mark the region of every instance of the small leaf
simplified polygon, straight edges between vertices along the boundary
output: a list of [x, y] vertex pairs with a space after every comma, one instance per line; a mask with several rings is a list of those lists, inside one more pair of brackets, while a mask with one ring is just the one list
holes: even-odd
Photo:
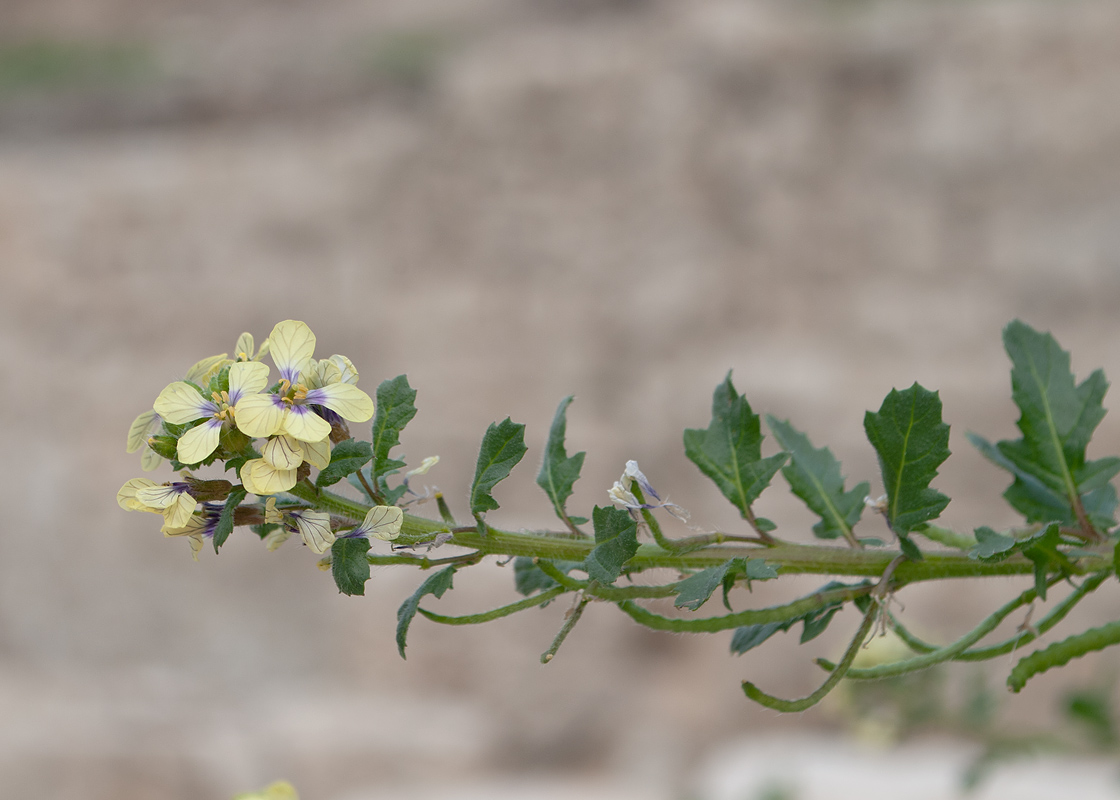
[[715, 482], [725, 496], [737, 507], [744, 518], [748, 518], [750, 507], [785, 462], [789, 454], [782, 453], [766, 458], [761, 458], [761, 443], [763, 439], [758, 415], [753, 413], [747, 400], [736, 392], [729, 372], [725, 380], [716, 389], [713, 396], [711, 423], [707, 429], [685, 429], [684, 442], [687, 457], [695, 463], [703, 473]]
[[471, 512], [476, 515], [489, 510], [498, 509], [499, 505], [490, 494], [496, 484], [507, 477], [513, 468], [521, 459], [527, 450], [524, 441], [524, 424], [513, 423], [508, 417], [500, 423], [490, 425], [483, 438], [470, 495]]
[[[731, 642], [731, 654], [741, 654], [761, 644], [776, 633], [787, 631], [799, 621], [804, 625], [800, 643], [805, 643], [820, 635], [828, 626], [834, 616], [843, 606], [843, 602], [838, 601], [783, 621], [777, 622], [742, 626], [736, 629]], [[823, 586], [817, 592], [823, 592], [850, 587], [851, 585], [833, 581]], [[865, 613], [870, 599], [866, 596], [860, 596], [853, 602]]]
[[694, 574], [676, 584], [675, 588], [678, 593], [674, 603], [675, 608], [686, 607], [694, 611], [704, 604], [716, 589], [721, 586], [729, 570], [735, 568], [735, 559], [731, 559], [718, 566], [709, 568]]
[[417, 412], [414, 402], [417, 392], [409, 386], [407, 376], [401, 375], [393, 379], [383, 381], [378, 387], [376, 393], [376, 409], [372, 429], [372, 452], [373, 456], [372, 473], [375, 481], [390, 472], [405, 466], [405, 462], [390, 458], [389, 454], [393, 447], [398, 446], [400, 433]]
[[842, 536], [854, 543], [855, 539], [852, 529], [860, 518], [871, 485], [862, 482], [848, 492], [844, 492], [844, 479], [840, 471], [840, 464], [828, 448], [813, 448], [808, 437], [795, 429], [790, 423], [768, 416], [767, 423], [781, 447], [791, 453], [791, 463], [781, 469], [793, 492], [821, 519], [812, 529], [818, 538], [831, 539]]
[[760, 645], [776, 633], [787, 631], [798, 620], [794, 619], [783, 622], [767, 623], [743, 626], [735, 629], [731, 642], [730, 649], [732, 654], [740, 655]]
[[[556, 581], [547, 575], [535, 564], [533, 557], [521, 557], [515, 558], [514, 565], [515, 588], [521, 595], [528, 596], [536, 592], [548, 590], [557, 585]], [[583, 562], [563, 561], [558, 561], [550, 561], [550, 563], [565, 574], [569, 573], [572, 569], [583, 568]]]
[[334, 447], [331, 453], [329, 465], [321, 470], [316, 480], [316, 485], [322, 488], [336, 483], [348, 476], [357, 472], [372, 459], [373, 455], [371, 445], [366, 442], [353, 439], [349, 439], [341, 442]]
[[370, 541], [363, 537], [337, 538], [331, 548], [331, 568], [333, 577], [340, 592], [347, 595], [364, 595], [364, 584], [370, 577], [370, 566], [367, 556], [370, 546]]
[[625, 511], [611, 507], [604, 508], [595, 506], [592, 519], [595, 533], [596, 546], [585, 559], [585, 568], [590, 578], [607, 585], [612, 584], [620, 575], [624, 565], [637, 551], [637, 522]]
[[1009, 554], [1017, 544], [1017, 539], [999, 533], [987, 526], [983, 526], [975, 529], [977, 544], [969, 552], [970, 557], [981, 559], [989, 559], [1004, 554]]
[[234, 511], [247, 496], [247, 492], [244, 487], [239, 485], [233, 488], [226, 499], [213, 535], [213, 545], [216, 553], [232, 533], [234, 525]]
[[574, 482], [579, 478], [585, 455], [582, 451], [568, 458], [565, 447], [566, 423], [566, 410], [574, 398], [568, 395], [558, 406], [551, 425], [544, 459], [537, 477], [537, 483], [546, 493], [552, 502], [557, 515], [562, 520], [568, 520], [565, 507], [566, 501], [572, 493]]
[[405, 651], [407, 634], [410, 623], [417, 612], [421, 599], [428, 594], [440, 599], [446, 591], [452, 588], [452, 579], [457, 567], [451, 565], [428, 577], [413, 594], [399, 608], [397, 613], [398, 621], [396, 633], [396, 640], [401, 658], [406, 658]]
[[[928, 485], [938, 473], [938, 468], [948, 457], [949, 426], [941, 421], [942, 406], [937, 392], [930, 392], [916, 383], [902, 392], [893, 389], [884, 400], [879, 412], [866, 412], [864, 423], [867, 436], [878, 454], [883, 482], [887, 492], [887, 520], [906, 553], [906, 535], [922, 523], [937, 518], [949, 503], [949, 498]], [[911, 551], [917, 551], [917, 547], [911, 543]]]

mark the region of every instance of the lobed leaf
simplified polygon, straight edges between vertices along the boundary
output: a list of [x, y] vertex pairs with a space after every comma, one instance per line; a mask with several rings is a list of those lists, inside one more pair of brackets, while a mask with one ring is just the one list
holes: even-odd
[[747, 400], [736, 392], [729, 372], [723, 383], [718, 386], [713, 394], [712, 419], [707, 429], [685, 429], [684, 444], [687, 457], [697, 465], [703, 473], [716, 483], [725, 497], [737, 507], [744, 518], [749, 518], [751, 505], [766, 487], [788, 458], [785, 452], [766, 458], [761, 457], [762, 434], [758, 415], [754, 414]]
[[372, 451], [373, 457], [372, 476], [376, 481], [383, 476], [404, 466], [405, 462], [390, 457], [390, 451], [399, 444], [400, 433], [417, 412], [414, 402], [417, 392], [409, 386], [406, 374], [383, 382], [378, 386], [376, 393], [376, 409], [372, 429]]
[[524, 441], [524, 424], [513, 423], [508, 417], [500, 423], [490, 425], [485, 433], [478, 458], [470, 495], [471, 512], [476, 515], [489, 510], [498, 509], [499, 505], [490, 494], [496, 484], [507, 477], [513, 468], [522, 458], [527, 450]]
[[572, 492], [574, 483], [579, 478], [585, 456], [583, 451], [568, 458], [565, 447], [566, 423], [566, 411], [574, 397], [569, 396], [562, 400], [556, 411], [551, 425], [544, 459], [537, 477], [537, 483], [546, 493], [552, 502], [557, 515], [562, 520], [569, 520], [565, 507], [566, 501]]
[[904, 551], [913, 558], [921, 555], [906, 535], [925, 522], [937, 518], [949, 503], [949, 498], [928, 485], [938, 473], [938, 468], [948, 457], [949, 426], [941, 419], [942, 406], [937, 392], [930, 392], [916, 383], [904, 391], [892, 389], [883, 402], [878, 412], [866, 412], [864, 422], [865, 431], [878, 456], [884, 485], [887, 493], [887, 522], [899, 539]]
[[405, 653], [407, 633], [410, 623], [415, 616], [420, 602], [423, 597], [430, 594], [437, 598], [441, 598], [446, 591], [452, 588], [452, 580], [456, 569], [456, 565], [451, 565], [429, 576], [420, 586], [399, 608], [397, 614], [398, 622], [396, 632], [396, 640], [401, 658], [406, 658]]
[[596, 506], [593, 510], [592, 519], [595, 534], [596, 546], [586, 557], [584, 564], [589, 577], [607, 585], [612, 584], [621, 574], [624, 564], [636, 554], [638, 548], [636, 520], [627, 512], [617, 508]]
[[348, 439], [341, 442], [334, 447], [330, 456], [330, 463], [320, 471], [315, 484], [321, 488], [335, 484], [344, 478], [359, 471], [373, 458], [373, 451], [370, 443], [353, 439]]
[[750, 580], [765, 580], [775, 578], [779, 575], [776, 570], [762, 559], [734, 558], [714, 567], [703, 570], [692, 575], [676, 584], [677, 594], [674, 604], [678, 608], [685, 607], [695, 611], [709, 599], [716, 589], [722, 586], [724, 591], [724, 603], [730, 611], [728, 593], [739, 576], [745, 576], [749, 586]]
[[828, 448], [814, 448], [806, 435], [798, 431], [788, 422], [782, 422], [768, 414], [767, 423], [780, 446], [791, 454], [791, 463], [781, 469], [793, 492], [821, 519], [812, 529], [818, 538], [831, 539], [841, 536], [851, 542], [856, 542], [852, 529], [860, 518], [871, 486], [864, 481], [848, 492], [844, 492], [844, 479], [840, 471], [840, 464]]
[[367, 554], [370, 548], [370, 542], [366, 537], [337, 538], [331, 547], [331, 567], [332, 575], [340, 592], [347, 595], [364, 595], [364, 585], [371, 575]]

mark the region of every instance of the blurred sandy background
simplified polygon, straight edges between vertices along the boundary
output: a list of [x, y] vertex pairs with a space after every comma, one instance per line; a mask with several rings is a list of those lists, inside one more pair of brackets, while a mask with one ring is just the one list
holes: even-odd
[[[786, 416], [841, 457], [850, 480], [877, 479], [861, 416], [891, 389], [918, 381], [941, 392], [954, 450], [936, 485], [954, 498], [945, 519], [956, 526], [1012, 523], [998, 496], [1007, 482], [966, 445], [964, 431], [1015, 435], [1000, 329], [1013, 316], [1056, 334], [1082, 377], [1098, 365], [1117, 376], [1120, 327], [1120, 6], [1110, 0], [973, 2], [457, 1], [6, 0], [0, 8], [0, 362], [5, 378], [3, 483], [7, 487], [0, 564], [0, 795], [31, 800], [197, 800], [226, 797], [285, 776], [310, 800], [389, 798], [703, 798], [712, 755], [727, 741], [845, 730], [834, 711], [783, 719], [742, 699], [740, 678], [797, 697], [820, 682], [810, 656], [834, 654], [852, 619], [797, 653], [793, 634], [737, 660], [727, 656], [728, 635], [694, 639], [640, 631], [612, 607], [593, 606], [551, 666], [539, 666], [565, 604], [470, 630], [414, 623], [406, 663], [394, 651], [395, 609], [423, 577], [408, 569], [376, 571], [365, 598], [344, 598], [295, 543], [270, 555], [246, 532], [193, 564], [185, 543], [163, 540], [152, 516], [121, 512], [114, 493], [140, 466], [123, 448], [128, 423], [197, 358], [230, 349], [242, 329], [262, 339], [280, 318], [305, 319], [319, 335], [319, 352], [349, 354], [371, 394], [379, 381], [407, 371], [421, 410], [402, 440], [408, 457], [442, 456], [430, 476], [462, 515], [477, 446], [488, 423], [508, 415], [528, 425], [526, 462], [498, 491], [498, 525], [551, 525], [548, 502], [532, 482], [555, 404], [571, 392], [568, 449], [589, 451], [572, 507], [597, 504], [630, 457], [701, 526], [736, 526], [731, 508], [682, 455], [681, 429], [707, 425], [711, 390], [729, 369], [757, 412]], [[906, 616], [932, 637], [955, 636], [1025, 580], [981, 590], [966, 583], [905, 589]], [[1044, 725], [1063, 686], [1099, 679], [1108, 659], [1090, 659], [1034, 683], [1004, 710], [1025, 726]], [[490, 565], [463, 573], [438, 608], [462, 614], [512, 600], [512, 572]], [[811, 520], [777, 480], [759, 508], [806, 538]], [[1067, 628], [1110, 619], [1111, 587]], [[1120, 413], [1102, 423], [1095, 453], [1117, 452]], [[757, 587], [759, 605], [820, 583], [809, 579], [786, 591]], [[997, 685], [1012, 662], [993, 664]]]

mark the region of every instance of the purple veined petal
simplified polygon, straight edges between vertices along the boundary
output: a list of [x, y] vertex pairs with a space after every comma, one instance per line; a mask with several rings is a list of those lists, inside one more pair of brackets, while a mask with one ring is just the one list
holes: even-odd
[[281, 377], [293, 384], [297, 383], [300, 371], [306, 367], [307, 363], [313, 356], [316, 340], [315, 336], [307, 325], [301, 321], [286, 320], [277, 323], [269, 337], [271, 357], [280, 372]]
[[196, 388], [183, 381], [177, 381], [167, 386], [159, 395], [153, 405], [153, 410], [166, 421], [176, 425], [185, 424], [204, 417], [211, 416], [219, 410], [216, 404], [211, 400], [204, 398]]
[[651, 496], [658, 501], [662, 499], [639, 468], [636, 460], [629, 460], [626, 465], [623, 477], [637, 481], [643, 493]]
[[240, 399], [234, 408], [234, 417], [237, 428], [247, 435], [254, 438], [271, 436], [279, 432], [282, 427], [289, 407], [278, 394], [250, 394]]
[[261, 392], [268, 386], [269, 367], [261, 362], [250, 361], [231, 364], [229, 372], [229, 405], [235, 405], [242, 397]]
[[288, 434], [295, 438], [305, 442], [318, 442], [328, 437], [331, 430], [331, 425], [306, 405], [293, 405], [289, 410], [283, 421], [283, 432]]
[[177, 453], [179, 461], [185, 464], [197, 464], [211, 455], [218, 448], [223, 421], [214, 416], [199, 425], [185, 432], [179, 439], [177, 445]]
[[304, 460], [304, 453], [300, 442], [289, 435], [272, 436], [261, 450], [263, 459], [276, 470], [296, 470]]
[[371, 398], [363, 391], [351, 384], [345, 383], [335, 383], [308, 391], [306, 402], [310, 404], [317, 404], [322, 405], [334, 411], [347, 420], [353, 422], [365, 422], [373, 418], [374, 410], [374, 404]]

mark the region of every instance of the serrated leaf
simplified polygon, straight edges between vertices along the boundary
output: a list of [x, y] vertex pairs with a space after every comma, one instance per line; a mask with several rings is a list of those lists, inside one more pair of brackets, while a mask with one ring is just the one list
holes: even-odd
[[234, 511], [246, 497], [247, 493], [243, 486], [235, 486], [226, 498], [217, 525], [214, 530], [213, 541], [213, 546], [216, 553], [229, 537], [234, 527]]
[[758, 415], [753, 413], [747, 400], [736, 392], [729, 372], [723, 383], [718, 386], [713, 394], [712, 419], [707, 429], [685, 429], [684, 444], [687, 457], [695, 463], [703, 473], [715, 482], [725, 497], [737, 507], [744, 518], [748, 518], [750, 507], [785, 462], [789, 454], [782, 453], [766, 458], [761, 457], [762, 434]]
[[437, 598], [441, 598], [446, 591], [452, 588], [452, 579], [457, 567], [451, 565], [428, 577], [413, 594], [399, 608], [397, 613], [398, 621], [396, 632], [396, 642], [402, 659], [406, 658], [405, 651], [407, 634], [410, 623], [416, 614], [420, 602], [423, 597], [430, 594]]
[[574, 482], [579, 478], [585, 456], [585, 452], [580, 452], [568, 458], [565, 447], [566, 423], [566, 411], [574, 397], [569, 396], [562, 400], [556, 411], [551, 425], [544, 459], [537, 477], [537, 483], [546, 493], [552, 502], [557, 516], [563, 520], [568, 520], [565, 504], [573, 489]]
[[[920, 524], [937, 518], [949, 503], [949, 498], [928, 485], [938, 473], [938, 468], [948, 457], [949, 426], [941, 420], [942, 406], [937, 392], [930, 392], [916, 383], [904, 391], [892, 389], [877, 412], [866, 412], [864, 421], [865, 431], [879, 458], [883, 482], [887, 493], [887, 520], [906, 552], [906, 535]], [[913, 551], [918, 549], [910, 543]]]
[[638, 550], [637, 533], [637, 523], [628, 512], [616, 508], [596, 506], [593, 510], [592, 521], [595, 534], [596, 546], [588, 555], [584, 562], [589, 577], [607, 585], [612, 584], [620, 575], [624, 565]]
[[372, 429], [372, 450], [373, 456], [372, 473], [375, 481], [390, 471], [397, 470], [406, 465], [403, 461], [390, 458], [390, 450], [399, 444], [400, 433], [417, 412], [414, 402], [417, 392], [409, 386], [406, 374], [383, 382], [378, 386], [376, 393], [376, 409]]
[[[802, 622], [804, 627], [800, 641], [805, 643], [820, 635], [828, 626], [834, 616], [843, 606], [843, 602], [835, 602], [785, 621], [744, 626], [736, 628], [732, 638], [731, 649], [732, 654], [741, 654], [761, 644], [776, 633], [788, 631], [796, 622]], [[840, 588], [847, 588], [852, 585], [838, 582], [830, 582], [817, 591], [822, 592]], [[866, 606], [860, 602], [870, 600], [865, 596], [861, 596], [854, 601], [857, 606], [863, 605], [862, 610], [866, 613]]]
[[[1106, 413], [1101, 403], [1109, 385], [1102, 371], [1097, 370], [1078, 386], [1071, 370], [1069, 356], [1049, 333], [1040, 333], [1017, 319], [1004, 328], [1003, 341], [1012, 363], [1012, 397], [1021, 413], [1017, 424], [1022, 434], [1021, 439], [1000, 441], [996, 446], [1000, 457], [993, 456], [991, 445], [977, 437], [970, 437], [988, 458], [1014, 475], [1015, 481], [1003, 496], [1031, 522], [1060, 521], [1068, 525], [1081, 525], [1086, 521], [1105, 528], [1113, 526], [1114, 493], [1108, 483], [1120, 470], [1120, 457], [1086, 462], [1086, 450], [1093, 432]], [[1107, 492], [1090, 501], [1088, 496], [1098, 491]], [[1087, 509], [1090, 504], [1097, 506], [1093, 513]]]
[[1015, 547], [1018, 542], [1015, 538], [1001, 534], [987, 526], [982, 526], [974, 530], [977, 543], [969, 552], [969, 556], [978, 559], [988, 559], [1005, 554], [1009, 554]]
[[[521, 556], [515, 559], [514, 564], [515, 588], [521, 595], [528, 596], [536, 592], [549, 590], [558, 584], [534, 563], [534, 558]], [[563, 561], [550, 561], [550, 563], [565, 574], [576, 568], [583, 568], [583, 562]]]
[[370, 443], [353, 439], [349, 439], [341, 442], [334, 447], [331, 453], [329, 464], [320, 471], [315, 484], [321, 488], [335, 484], [344, 478], [357, 472], [374, 457]]
[[513, 423], [508, 417], [500, 423], [490, 425], [485, 434], [480, 449], [470, 495], [471, 512], [476, 515], [485, 511], [497, 509], [499, 505], [490, 494], [496, 484], [507, 477], [513, 468], [521, 459], [527, 450], [524, 441], [524, 424]]
[[677, 583], [675, 587], [678, 593], [673, 605], [679, 608], [686, 607], [694, 611], [704, 604], [718, 587], [722, 586], [724, 590], [724, 604], [730, 608], [727, 595], [737, 579], [741, 576], [745, 576], [749, 585], [751, 580], [766, 580], [778, 577], [776, 569], [762, 559], [733, 558], [715, 567], [703, 570]]
[[842, 536], [854, 543], [855, 539], [852, 529], [861, 516], [870, 487], [868, 483], [861, 483], [848, 492], [844, 492], [844, 478], [840, 471], [840, 464], [828, 448], [814, 448], [806, 435], [798, 431], [788, 422], [782, 422], [768, 415], [767, 422], [779, 445], [791, 455], [791, 462], [781, 470], [794, 493], [821, 519], [812, 529], [818, 538], [831, 539]]
[[371, 543], [366, 537], [337, 538], [331, 547], [331, 571], [339, 591], [347, 595], [364, 595], [364, 584], [370, 577], [370, 566], [367, 556]]

